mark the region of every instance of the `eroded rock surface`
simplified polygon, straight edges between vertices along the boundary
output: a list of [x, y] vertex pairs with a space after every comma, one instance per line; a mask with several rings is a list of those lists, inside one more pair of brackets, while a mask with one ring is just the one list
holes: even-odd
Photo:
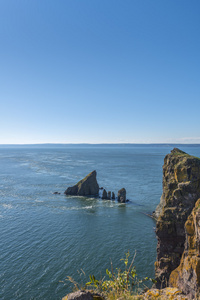
[[107, 191], [104, 189], [103, 188], [102, 199], [106, 200], [107, 198]]
[[66, 195], [85, 196], [94, 196], [98, 195], [99, 191], [99, 186], [97, 182], [96, 176], [96, 172], [94, 169], [94, 171], [88, 174], [85, 178], [81, 180], [75, 185], [71, 187], [68, 187], [66, 191], [64, 192]]
[[126, 190], [127, 189], [123, 188], [119, 190], [118, 193], [118, 202], [125, 203], [126, 201]]
[[173, 287], [177, 287], [183, 291], [184, 293], [188, 295], [188, 299], [197, 299], [197, 296], [200, 295], [200, 199], [198, 199], [195, 206], [187, 220], [185, 224], [186, 240], [183, 254], [181, 260], [180, 264], [171, 274], [169, 280], [169, 285]]
[[188, 300], [188, 299], [181, 291], [176, 288], [171, 288], [167, 287], [169, 288], [159, 289], [150, 289], [142, 296], [138, 299], [145, 300], [181, 300]]
[[155, 274], [157, 282], [156, 287], [161, 288], [168, 286], [170, 273], [179, 266], [184, 249], [185, 237], [185, 223], [192, 210], [193, 209], [198, 198], [200, 198], [200, 159], [189, 155], [182, 151], [176, 148], [175, 148], [164, 158], [163, 173], [163, 194], [161, 198], [161, 203], [157, 212], [157, 216], [156, 233], [158, 241], [157, 250], [157, 260], [155, 264]]
[[92, 291], [83, 290], [82, 292], [82, 290], [78, 290], [78, 291], [71, 293], [61, 299], [64, 300], [104, 300], [103, 296], [101, 296], [101, 295], [97, 293], [93, 293]]

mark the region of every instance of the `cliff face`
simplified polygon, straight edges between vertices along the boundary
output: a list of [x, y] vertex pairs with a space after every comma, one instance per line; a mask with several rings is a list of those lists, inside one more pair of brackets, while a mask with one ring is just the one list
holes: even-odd
[[99, 186], [96, 179], [96, 171], [94, 170], [93, 172], [89, 173], [86, 177], [81, 180], [75, 185], [71, 187], [68, 187], [67, 189], [64, 193], [67, 195], [88, 196], [93, 195], [98, 195], [99, 191]]
[[176, 148], [164, 158], [163, 173], [163, 193], [160, 204], [156, 210], [155, 215], [157, 217], [156, 232], [158, 241], [157, 250], [157, 260], [155, 264], [155, 273], [157, 282], [156, 287], [161, 288], [168, 286], [170, 274], [179, 266], [184, 249], [184, 244], [186, 239], [185, 230], [185, 224], [194, 207], [197, 200], [200, 196], [200, 159], [191, 156]]
[[199, 199], [187, 220], [185, 224], [186, 238], [185, 246], [183, 254], [181, 260], [180, 264], [171, 274], [169, 280], [169, 286], [176, 287], [181, 290], [188, 295], [188, 299], [197, 299], [197, 297], [200, 293], [200, 199]]

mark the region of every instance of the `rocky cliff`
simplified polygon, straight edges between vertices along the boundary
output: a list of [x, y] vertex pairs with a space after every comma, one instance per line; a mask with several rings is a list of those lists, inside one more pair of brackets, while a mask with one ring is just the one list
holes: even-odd
[[[157, 260], [155, 264], [155, 274], [157, 282], [156, 287], [161, 288], [168, 286], [170, 274], [180, 265], [182, 255], [184, 251], [184, 246], [186, 239], [185, 224], [194, 207], [196, 202], [200, 196], [200, 159], [189, 155], [182, 151], [176, 148], [175, 148], [164, 158], [163, 173], [163, 193], [160, 204], [156, 210], [155, 217], [157, 217], [156, 232], [158, 241], [157, 250]], [[170, 282], [173, 286], [177, 286], [178, 279], [175, 280], [171, 274]]]
[[85, 196], [98, 195], [99, 191], [99, 186], [97, 182], [96, 176], [96, 172], [94, 169], [94, 171], [90, 173], [84, 178], [78, 182], [78, 183], [71, 187], [68, 187], [66, 191], [64, 192], [66, 195]]
[[188, 299], [197, 299], [198, 295], [200, 295], [200, 199], [198, 199], [195, 206], [192, 211], [185, 224], [186, 240], [183, 254], [181, 259], [180, 264], [171, 274], [169, 280], [169, 286], [176, 287], [181, 290], [187, 295], [188, 295]]

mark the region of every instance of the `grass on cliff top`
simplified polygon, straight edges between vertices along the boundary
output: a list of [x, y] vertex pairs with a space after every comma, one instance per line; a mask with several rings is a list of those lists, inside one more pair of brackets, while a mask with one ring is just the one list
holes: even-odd
[[197, 159], [200, 160], [200, 158], [195, 156], [190, 155], [183, 151], [177, 148], [174, 148], [171, 152], [172, 155], [175, 156], [179, 156], [193, 159]]
[[[131, 300], [142, 299], [144, 298], [140, 295], [144, 289], [149, 288], [145, 284], [148, 280], [151, 284], [155, 282], [155, 280], [147, 277], [141, 280], [137, 278], [136, 270], [134, 266], [134, 261], [136, 254], [134, 256], [130, 264], [129, 261], [129, 257], [130, 255], [128, 251], [125, 255], [125, 258], [120, 259], [124, 264], [123, 270], [119, 268], [114, 269], [111, 261], [111, 270], [106, 269], [106, 276], [100, 279], [96, 279], [95, 275], [89, 275], [89, 281], [84, 286], [82, 281], [81, 284], [75, 282], [69, 275], [66, 280], [70, 282], [74, 285], [74, 290], [89, 290], [95, 293], [102, 295], [102, 299], [114, 300], [119, 299], [124, 299]], [[83, 271], [79, 273], [85, 277], [85, 273]]]

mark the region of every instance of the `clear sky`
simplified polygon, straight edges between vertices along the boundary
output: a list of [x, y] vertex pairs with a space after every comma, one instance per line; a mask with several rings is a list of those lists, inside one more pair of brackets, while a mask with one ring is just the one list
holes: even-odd
[[200, 0], [194, 0], [27, 0], [0, 0], [0, 144], [17, 143], [168, 143], [200, 143]]

